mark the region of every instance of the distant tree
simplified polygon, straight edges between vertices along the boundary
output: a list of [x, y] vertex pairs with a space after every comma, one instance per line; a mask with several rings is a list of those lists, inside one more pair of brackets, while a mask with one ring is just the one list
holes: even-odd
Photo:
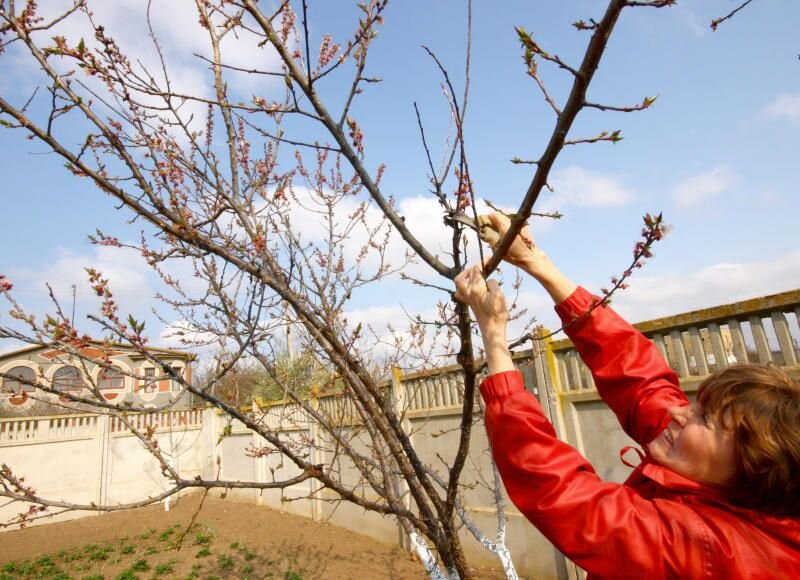
[[[241, 359], [221, 377], [217, 377], [212, 368], [194, 375], [193, 387], [202, 390], [209, 390], [223, 401], [236, 407], [248, 406], [254, 403], [275, 402], [288, 400], [292, 397], [305, 398], [341, 394], [345, 388], [335, 371], [324, 367], [320, 362], [307, 355], [296, 357], [281, 356], [276, 359], [271, 373], [256, 361]], [[273, 378], [273, 373], [278, 379]]]

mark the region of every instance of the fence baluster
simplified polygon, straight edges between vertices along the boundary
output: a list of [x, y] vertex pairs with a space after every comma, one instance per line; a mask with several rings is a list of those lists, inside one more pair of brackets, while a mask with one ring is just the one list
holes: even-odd
[[784, 313], [780, 312], [773, 312], [771, 316], [778, 341], [783, 358], [783, 364], [789, 366], [797, 364], [797, 359], [792, 338], [790, 332], [788, 322]]
[[695, 367], [698, 375], [703, 376], [709, 374], [705, 352], [700, 333], [700, 330], [696, 327], [690, 327], [689, 330], [690, 343], [695, 363]]
[[713, 357], [714, 355], [715, 368], [718, 369], [728, 366], [728, 359], [727, 354], [719, 325], [716, 323], [710, 323], [708, 326], [709, 336]]
[[753, 316], [749, 318], [749, 321], [751, 328], [759, 362], [764, 364], [772, 362], [772, 356], [768, 342], [767, 336], [761, 318]]
[[669, 359], [663, 335], [661, 333], [653, 335], [652, 339], [654, 343], [665, 360], [669, 362]]
[[690, 376], [689, 366], [684, 346], [682, 334], [679, 330], [673, 330], [669, 334], [673, 352], [674, 352], [678, 375], [682, 378]]
[[728, 322], [729, 331], [730, 330], [734, 355], [738, 363], [747, 363], [749, 359], [747, 353], [742, 329], [738, 320], [732, 319]]
[[567, 355], [568, 375], [570, 378], [568, 381], [568, 386], [569, 390], [579, 390], [583, 388], [582, 379], [578, 364], [578, 357], [575, 350], [570, 350]]

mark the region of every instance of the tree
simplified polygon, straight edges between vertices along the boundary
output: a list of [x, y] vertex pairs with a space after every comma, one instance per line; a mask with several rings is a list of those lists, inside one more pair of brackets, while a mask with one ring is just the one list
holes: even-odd
[[[19, 49], [38, 71], [41, 93], [19, 104], [0, 96], [0, 123], [51, 148], [73, 175], [92, 183], [143, 225], [141, 243], [132, 244], [100, 230], [91, 238], [96, 245], [135, 248], [161, 278], [168, 291], [161, 298], [183, 315], [182, 335], [211, 337], [225, 348], [204, 386], [188, 384], [147, 352], [144, 325], [135, 317], [122, 315], [103, 272], [86, 271], [101, 307], [90, 319], [110, 341], [126, 341], [187, 390], [248, 426], [302, 470], [298, 478], [264, 484], [241, 482], [241, 486], [280, 488], [306, 478], [369, 510], [395, 517], [416, 546], [431, 576], [470, 577], [459, 534], [460, 520], [459, 486], [469, 447], [480, 362], [475, 356], [468, 308], [452, 300], [451, 282], [468, 260], [468, 246], [484, 252], [476, 235], [455, 218], [467, 213], [478, 217], [462, 129], [469, 91], [459, 96], [444, 65], [429, 51], [441, 73], [456, 135], [440, 170], [435, 168], [420, 120], [421, 140], [429, 161], [430, 182], [453, 241], [444, 258], [423, 244], [380, 184], [384, 166], [370, 167], [365, 161], [366, 131], [354, 112], [354, 104], [378, 79], [369, 75], [368, 55], [383, 24], [388, 0], [374, 0], [358, 5], [361, 14], [349, 39], [323, 35], [318, 47], [311, 42], [313, 8], [306, 0], [281, 2], [273, 12], [255, 0], [196, 0], [197, 20], [207, 35], [210, 57], [205, 57], [214, 89], [211, 97], [177, 91], [152, 25], [148, 39], [160, 56], [160, 70], [149, 70], [123, 51], [90, 10], [89, 1], [77, 0], [59, 15], [42, 15], [35, 1], [0, 0], [0, 53]], [[494, 271], [511, 241], [531, 215], [556, 158], [566, 146], [621, 140], [618, 130], [587, 137], [570, 137], [574, 121], [585, 108], [631, 112], [649, 108], [655, 99], [646, 97], [636, 106], [611, 106], [587, 101], [587, 91], [618, 19], [626, 9], [659, 8], [673, 4], [672, 0], [610, 1], [602, 17], [573, 23], [589, 39], [580, 65], [574, 65], [547, 51], [522, 27], [517, 32], [527, 73], [537, 84], [555, 116], [551, 137], [538, 159], [514, 161], [534, 167], [530, 185], [518, 204], [508, 236], [496, 243], [485, 272]], [[445, 341], [463, 369], [463, 408], [458, 447], [446, 468], [439, 472], [421, 462], [394, 407], [378, 384], [398, 359], [429, 365], [430, 341]], [[403, 270], [406, 263], [388, 263], [386, 256], [392, 235], [399, 235], [408, 250], [407, 259], [422, 261], [442, 282], [414, 281], [442, 290], [438, 321], [414, 320], [407, 334], [397, 333], [392, 354], [378, 366], [363, 349], [370, 328], [348, 323], [344, 310], [356, 292]], [[343, 484], [332, 466], [313, 464], [297, 446], [218, 395], [213, 386], [227, 380], [243, 359], [256, 366], [318, 423], [327, 443], [354, 465], [377, 500], [366, 499]], [[307, 385], [287, 378], [280, 368], [282, 352], [272, 349], [291, 327], [300, 356], [319, 361], [329, 379], [326, 388], [342, 389], [353, 403], [367, 437], [367, 454], [340, 431], [337, 417], [320, 410], [315, 401], [324, 391], [305, 398]], [[35, 344], [53, 344], [78, 358], [91, 337], [55, 303], [55, 312], [42, 320], [25, 311], [14, 299], [12, 281], [1, 278], [2, 289], [19, 324], [3, 326], [2, 335]], [[247, 36], [276, 60], [270, 68], [241, 70], [226, 60], [226, 44]], [[247, 99], [229, 88], [228, 77], [241, 74], [284, 81], [281, 97], [256, 93]], [[174, 485], [170, 493], [193, 487], [231, 486], [230, 482], [185, 479], [170, 466], [146, 432], [140, 440], [156, 456]], [[3, 470], [1, 496], [45, 506], [60, 504], [37, 496], [9, 469]], [[660, 218], [648, 218], [632, 263], [608, 294], [621, 286], [661, 234]], [[562, 103], [552, 96], [538, 73], [540, 64], [555, 66], [571, 78], [571, 90]], [[83, 393], [67, 395], [111, 415], [129, 411], [106, 401], [95, 385]], [[94, 38], [76, 38], [55, 34], [63, 23], [78, 19], [90, 22]], [[311, 238], [302, 224], [312, 215], [323, 229]], [[407, 505], [397, 479], [404, 480], [413, 504]], [[85, 362], [108, 368], [110, 363], [102, 355]], [[46, 393], [55, 390], [40, 378], [34, 385]], [[427, 550], [430, 544], [445, 573]], [[69, 509], [98, 509], [74, 505]]]

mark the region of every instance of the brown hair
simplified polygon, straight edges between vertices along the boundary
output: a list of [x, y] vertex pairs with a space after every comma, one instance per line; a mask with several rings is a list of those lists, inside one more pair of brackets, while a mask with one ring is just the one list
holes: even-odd
[[726, 486], [734, 504], [780, 515], [800, 516], [800, 385], [778, 367], [758, 364], [738, 364], [719, 370], [701, 384], [697, 398], [700, 407], [734, 435], [736, 472]]

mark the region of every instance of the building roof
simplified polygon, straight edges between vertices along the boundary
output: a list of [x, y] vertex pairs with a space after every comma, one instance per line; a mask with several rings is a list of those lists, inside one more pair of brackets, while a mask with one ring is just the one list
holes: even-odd
[[[132, 359], [144, 359], [144, 355], [134, 350], [130, 345], [119, 343], [111, 343], [94, 340], [88, 342], [96, 347], [92, 350], [106, 349], [110, 349], [120, 351], [114, 354], [126, 354]], [[7, 353], [0, 354], [0, 362], [26, 355], [33, 354], [40, 350], [48, 350], [66, 353], [55, 344], [48, 344], [44, 345], [34, 345], [15, 350]], [[146, 350], [154, 356], [164, 356], [172, 358], [180, 358], [188, 361], [192, 361], [196, 359], [196, 355], [187, 352], [169, 349], [154, 347], [148, 347]], [[91, 353], [86, 353], [87, 356], [93, 356]], [[101, 356], [99, 353], [94, 356]]]

